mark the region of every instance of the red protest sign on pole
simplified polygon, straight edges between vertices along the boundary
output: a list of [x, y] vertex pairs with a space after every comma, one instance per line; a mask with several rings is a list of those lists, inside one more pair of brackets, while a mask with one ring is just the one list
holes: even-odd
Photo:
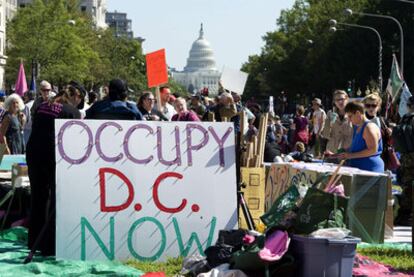
[[165, 49], [163, 49], [150, 53], [146, 55], [147, 76], [148, 82], [148, 87], [150, 88], [158, 86], [163, 84], [168, 83], [168, 77], [166, 61], [165, 54]]

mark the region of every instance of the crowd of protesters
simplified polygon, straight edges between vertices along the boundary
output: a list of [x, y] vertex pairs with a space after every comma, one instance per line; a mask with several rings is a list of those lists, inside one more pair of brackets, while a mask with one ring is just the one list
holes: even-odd
[[[261, 114], [270, 111], [262, 109], [263, 105], [254, 101], [247, 101], [244, 105], [239, 94], [225, 91], [212, 98], [198, 93], [185, 98], [173, 95], [169, 87], [161, 87], [159, 91], [160, 103], [156, 103], [155, 93], [145, 90], [135, 103], [128, 99], [128, 88], [126, 82], [115, 78], [104, 90], [104, 96], [94, 92], [88, 93], [82, 85], [74, 80], [58, 92], [54, 92], [50, 83], [46, 81], [41, 81], [39, 94], [30, 90], [22, 97], [16, 94], [0, 95], [0, 144], [5, 154], [26, 154], [31, 186], [32, 203], [29, 224], [29, 247], [33, 248], [36, 239], [44, 226], [48, 226], [45, 237], [54, 238], [55, 177], [55, 150], [54, 119], [100, 119], [162, 121], [226, 121], [234, 123], [238, 150], [244, 149], [240, 145], [250, 142], [257, 136]], [[362, 169], [381, 173], [388, 169], [398, 171], [404, 192], [400, 219], [411, 221], [411, 184], [414, 179], [414, 143], [401, 153], [401, 160], [395, 160], [396, 152], [393, 146], [393, 125], [379, 115], [382, 104], [382, 98], [376, 94], [371, 94], [365, 97], [362, 102], [350, 100], [346, 91], [338, 90], [333, 93], [332, 102], [332, 109], [325, 110], [319, 98], [314, 98], [310, 109], [297, 105], [295, 115], [287, 115], [288, 100], [284, 93], [278, 98], [281, 102], [276, 114], [271, 111], [267, 126], [264, 158], [265, 162], [274, 162], [286, 154], [297, 160], [312, 161], [310, 157], [323, 160], [329, 157], [338, 160], [347, 160], [348, 165]], [[408, 114], [402, 118], [401, 123], [412, 126], [407, 137], [410, 141], [414, 132], [414, 96], [407, 102]], [[53, 255], [55, 250], [55, 239], [46, 239], [37, 248], [45, 255]], [[246, 126], [246, 130], [241, 130], [241, 126]], [[244, 125], [240, 120], [247, 120]]]

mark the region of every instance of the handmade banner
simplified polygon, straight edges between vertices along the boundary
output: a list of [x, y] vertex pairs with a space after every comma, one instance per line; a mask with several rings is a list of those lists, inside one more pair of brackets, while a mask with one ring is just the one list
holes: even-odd
[[56, 227], [57, 258], [89, 260], [121, 260], [136, 259], [144, 261], [154, 261], [168, 257], [187, 256], [195, 253], [203, 255], [204, 250], [215, 242], [219, 230], [237, 228], [237, 206], [234, 137], [234, 131], [231, 123], [156, 122], [79, 120], [55, 120], [57, 173]]
[[147, 73], [148, 87], [151, 88], [164, 84], [168, 83], [168, 77], [166, 61], [165, 48], [160, 50], [146, 54], [146, 61]]

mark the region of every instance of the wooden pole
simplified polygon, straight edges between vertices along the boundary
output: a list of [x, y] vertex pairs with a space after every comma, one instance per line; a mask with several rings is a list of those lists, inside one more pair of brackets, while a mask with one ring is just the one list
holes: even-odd
[[215, 122], [215, 114], [212, 112], [208, 112], [208, 121], [211, 122]]
[[240, 113], [240, 142], [243, 143], [244, 141], [244, 137], [245, 131], [244, 133], [246, 126], [245, 127], [246, 114], [244, 110], [243, 109]]
[[340, 164], [337, 167], [333, 174], [330, 178], [328, 182], [326, 187], [330, 187], [330, 186], [334, 181], [339, 172], [340, 168], [342, 167], [345, 162], [345, 160], [341, 160]]
[[155, 89], [155, 95], [157, 103], [157, 110], [162, 113], [161, 97], [160, 92], [160, 88], [158, 85]]

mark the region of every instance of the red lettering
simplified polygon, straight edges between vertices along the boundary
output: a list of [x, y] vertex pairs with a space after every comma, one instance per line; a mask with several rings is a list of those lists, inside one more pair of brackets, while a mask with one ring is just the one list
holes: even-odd
[[[117, 212], [125, 209], [129, 207], [129, 206], [132, 202], [134, 198], [134, 189], [132, 184], [128, 178], [121, 172], [113, 168], [101, 168], [99, 169], [100, 195], [100, 201], [101, 211], [104, 212]], [[120, 205], [114, 206], [107, 206], [106, 203], [106, 182], [105, 175], [106, 173], [115, 175], [123, 181], [127, 185], [128, 191], [128, 197], [124, 203]]]
[[161, 183], [164, 179], [172, 177], [179, 179], [183, 179], [183, 175], [173, 172], [168, 172], [161, 174], [156, 180], [153, 187], [153, 196], [154, 202], [158, 209], [164, 212], [169, 213], [178, 213], [182, 211], [185, 207], [187, 203], [187, 199], [183, 199], [181, 203], [178, 207], [174, 208], [170, 208], [163, 205], [160, 200], [158, 194], [158, 190]]

